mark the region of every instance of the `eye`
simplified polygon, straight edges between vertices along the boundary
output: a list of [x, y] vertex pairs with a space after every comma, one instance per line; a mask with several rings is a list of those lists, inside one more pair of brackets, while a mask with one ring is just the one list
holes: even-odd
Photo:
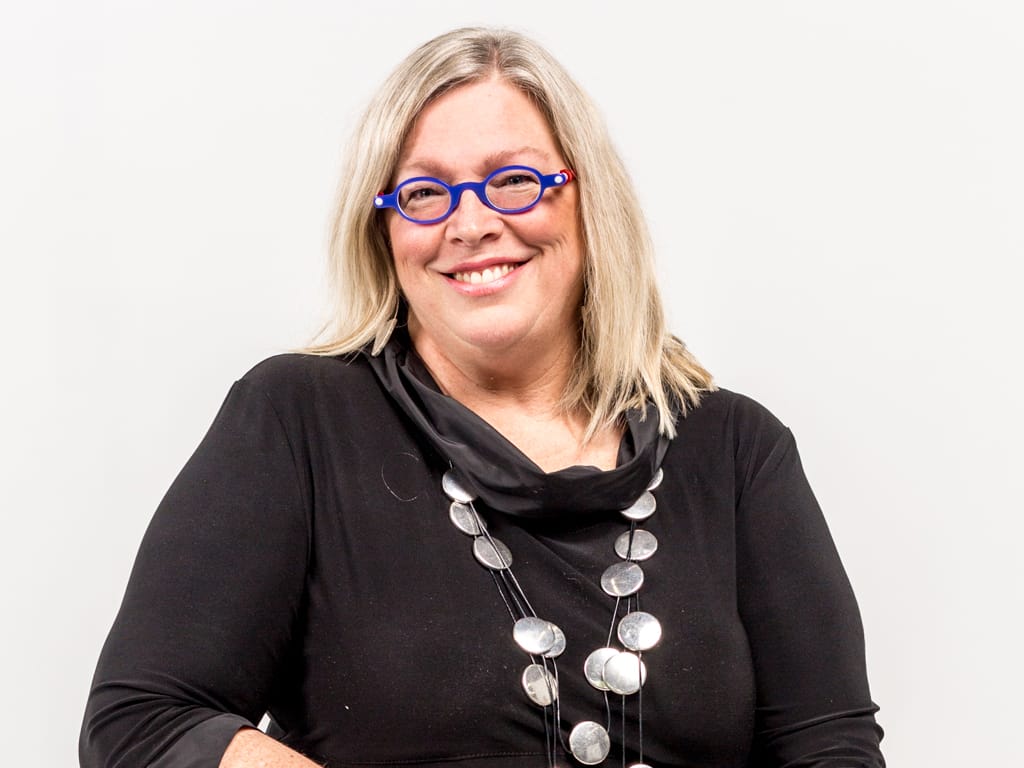
[[489, 178], [486, 189], [486, 195], [492, 206], [503, 211], [517, 212], [529, 208], [539, 200], [542, 189], [539, 176], [528, 168], [516, 167], [509, 167], [498, 171]]
[[536, 176], [526, 171], [520, 169], [516, 169], [500, 174], [491, 180], [490, 186], [497, 188], [500, 187], [507, 188], [520, 187], [538, 184], [539, 180]]
[[442, 190], [435, 186], [427, 185], [419, 186], [411, 185], [405, 191], [406, 198], [410, 200], [431, 198], [430, 197], [443, 194]]
[[525, 174], [516, 174], [514, 175], [510, 175], [501, 182], [504, 186], [511, 186], [524, 184], [535, 181], [533, 178]]
[[449, 191], [439, 180], [423, 178], [411, 180], [401, 185], [399, 189], [398, 199], [401, 209], [407, 213], [414, 213], [418, 216], [429, 218], [436, 214], [438, 208], [447, 208], [449, 197]]

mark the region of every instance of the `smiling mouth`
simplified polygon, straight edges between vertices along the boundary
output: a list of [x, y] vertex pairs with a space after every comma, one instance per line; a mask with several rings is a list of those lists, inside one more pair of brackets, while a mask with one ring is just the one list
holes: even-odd
[[468, 271], [451, 273], [449, 276], [458, 282], [474, 284], [486, 284], [497, 280], [507, 275], [519, 266], [519, 264], [508, 263], [486, 268], [478, 271]]

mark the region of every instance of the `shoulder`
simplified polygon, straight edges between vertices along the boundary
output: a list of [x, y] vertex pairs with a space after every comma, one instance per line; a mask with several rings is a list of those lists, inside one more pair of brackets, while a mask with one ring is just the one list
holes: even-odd
[[674, 442], [691, 458], [697, 455], [716, 457], [718, 461], [727, 461], [738, 466], [761, 466], [774, 454], [786, 453], [795, 448], [792, 434], [785, 424], [769, 409], [753, 398], [727, 389], [718, 389], [703, 396], [699, 406], [691, 410], [677, 424], [677, 437]]
[[719, 430], [723, 433], [748, 436], [761, 435], [777, 436], [789, 432], [787, 428], [777, 416], [758, 401], [748, 396], [726, 389], [720, 389], [704, 394], [698, 406], [690, 411], [678, 423], [679, 432], [699, 430]]
[[254, 366], [240, 378], [239, 382], [252, 389], [262, 391], [272, 397], [327, 388], [335, 390], [340, 386], [345, 389], [362, 387], [375, 384], [375, 376], [361, 353], [338, 356], [323, 356], [301, 353], [286, 353], [267, 358]]
[[795, 478], [801, 476], [800, 461], [794, 437], [786, 425], [770, 410], [755, 399], [729, 390], [720, 389], [703, 396], [700, 405], [677, 422], [677, 436], [673, 441], [672, 456], [710, 485], [734, 489], [736, 502], [757, 482], [796, 482]]
[[370, 411], [377, 412], [388, 406], [380, 401], [384, 396], [376, 376], [364, 355], [358, 353], [339, 356], [323, 356], [300, 353], [288, 353], [274, 356], [260, 362], [243, 375], [235, 384], [235, 390], [267, 401], [286, 423], [297, 420], [306, 425], [325, 419], [351, 419]]

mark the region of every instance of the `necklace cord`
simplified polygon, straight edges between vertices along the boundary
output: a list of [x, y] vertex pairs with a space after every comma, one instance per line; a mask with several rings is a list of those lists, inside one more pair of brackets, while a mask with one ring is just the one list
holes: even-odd
[[[642, 652], [656, 643], [661, 631], [657, 619], [640, 611], [639, 589], [643, 581], [642, 570], [633, 584], [615, 582], [620, 575], [609, 568], [602, 578], [602, 589], [615, 598], [605, 647], [590, 655], [610, 649], [616, 657], [618, 684], [610, 678], [610, 665], [606, 664], [596, 680], [590, 678], [589, 657], [587, 675], [593, 686], [603, 691], [605, 722], [602, 736], [600, 725], [586, 720], [574, 727], [567, 745], [561, 724], [561, 688], [556, 657], [565, 649], [565, 637], [556, 625], [547, 622], [548, 632], [557, 638], [538, 654], [528, 641], [516, 638], [516, 643], [528, 652], [531, 664], [524, 673], [523, 682], [530, 699], [541, 706], [544, 731], [544, 749], [548, 768], [558, 766], [558, 746], [584, 764], [591, 765], [601, 762], [607, 757], [613, 716], [609, 690], [620, 694], [620, 749], [622, 768], [626, 768], [627, 748], [628, 693], [637, 693], [638, 768], [644, 768], [643, 719], [643, 686], [646, 678]], [[520, 620], [541, 621], [512, 569], [509, 548], [492, 536], [475, 507], [473, 496], [463, 490], [457, 479], [451, 473], [445, 473], [444, 490], [452, 500], [452, 520], [462, 532], [486, 540], [491, 550], [481, 555], [474, 543], [474, 552], [489, 571], [502, 601], [518, 633]], [[622, 514], [630, 520], [627, 534], [616, 541], [615, 550], [637, 572], [635, 561], [648, 559], [658, 544], [646, 530], [638, 551], [634, 551], [638, 519], [645, 519], [654, 511], [655, 503], [650, 492], [662, 480], [659, 469], [644, 496]], [[633, 683], [622, 682], [621, 677], [630, 668], [621, 664], [632, 655], [636, 660], [636, 679]], [[621, 644], [634, 653], [615, 650], [612, 645], [617, 625]], [[658, 635], [650, 642], [640, 637], [649, 629], [652, 622]], [[472, 525], [464, 517], [457, 519], [456, 502], [462, 506], [461, 515], [468, 509]], [[540, 681], [546, 689], [546, 703], [534, 685]], [[579, 729], [587, 731], [583, 747], [576, 740]], [[626, 617], [619, 622], [624, 596]], [[542, 670], [542, 680], [536, 681], [536, 666]], [[645, 511], [635, 512], [642, 502], [649, 505]], [[603, 753], [595, 758], [594, 749]], [[625, 548], [620, 546], [625, 537]]]

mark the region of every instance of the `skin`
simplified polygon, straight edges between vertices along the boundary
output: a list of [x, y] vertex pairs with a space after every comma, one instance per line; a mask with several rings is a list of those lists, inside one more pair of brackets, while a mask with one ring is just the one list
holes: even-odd
[[[389, 211], [388, 227], [397, 275], [409, 308], [409, 331], [415, 347], [443, 391], [478, 413], [546, 472], [581, 463], [608, 469], [614, 467], [622, 431], [609, 428], [584, 444], [586, 413], [567, 413], [557, 405], [570, 374], [578, 346], [579, 310], [583, 294], [584, 250], [579, 226], [577, 189], [574, 183], [547, 191], [538, 206], [523, 214], [504, 215], [487, 208], [472, 193], [464, 194], [456, 211], [443, 223], [419, 226]], [[395, 183], [414, 176], [431, 175], [452, 183], [482, 179], [498, 167], [519, 163], [550, 174], [567, 166], [543, 116], [522, 93], [499, 80], [488, 80], [456, 88], [428, 106], [419, 116], [401, 153]], [[220, 768], [316, 768], [316, 764], [255, 729], [243, 729], [233, 738], [220, 763]], [[455, 276], [510, 267], [515, 268], [497, 279], [470, 283]]]
[[320, 766], [261, 732], [255, 729], [246, 728], [239, 731], [232, 740], [222, 757], [219, 768], [320, 768]]
[[[612, 429], [583, 444], [586, 413], [566, 413], [558, 406], [578, 349], [579, 310], [583, 294], [584, 249], [579, 224], [577, 186], [573, 183], [547, 191], [538, 206], [522, 214], [501, 214], [487, 207], [471, 193], [463, 194], [460, 204], [446, 221], [431, 225], [411, 223], [392, 211], [387, 214], [393, 257], [401, 289], [409, 306], [409, 330], [414, 346], [443, 390], [485, 419], [543, 469], [550, 472], [576, 463], [613, 468], [620, 434]], [[567, 165], [543, 116], [525, 94], [499, 79], [489, 79], [457, 88], [431, 103], [418, 118], [406, 142], [395, 173], [395, 181], [421, 175], [434, 175], [452, 184], [481, 178], [502, 165], [521, 164], [551, 174]], [[456, 277], [514, 266], [513, 270], [498, 279], [471, 283]]]

